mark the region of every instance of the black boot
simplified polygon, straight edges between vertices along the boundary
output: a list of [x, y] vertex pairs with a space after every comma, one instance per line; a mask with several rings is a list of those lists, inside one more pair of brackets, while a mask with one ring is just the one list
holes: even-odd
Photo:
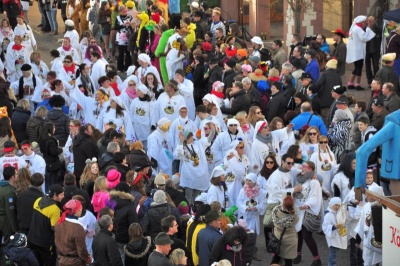
[[293, 261], [292, 263], [295, 264], [299, 264], [301, 261], [301, 255], [297, 255], [297, 256]]
[[312, 266], [321, 266], [322, 264], [321, 260], [319, 258], [318, 260], [314, 260], [311, 265]]

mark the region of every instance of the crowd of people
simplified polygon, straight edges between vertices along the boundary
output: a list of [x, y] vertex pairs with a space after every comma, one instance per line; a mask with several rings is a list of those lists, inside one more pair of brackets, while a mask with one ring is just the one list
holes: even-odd
[[[61, 10], [65, 31], [61, 46], [50, 51], [52, 62], [44, 62], [28, 19], [29, 14], [23, 0], [6, 0], [1, 5], [5, 16], [0, 25], [0, 210], [0, 233], [2, 237], [2, 264], [33, 265], [177, 265], [202, 266], [248, 265], [259, 258], [256, 246], [257, 236], [264, 232], [267, 251], [273, 236], [281, 241], [280, 251], [272, 255], [271, 266], [284, 260], [286, 266], [301, 263], [303, 241], [312, 253], [312, 266], [322, 265], [324, 259], [333, 266], [341, 249], [350, 249], [349, 265], [376, 265], [382, 262], [381, 238], [375, 232], [380, 223], [371, 218], [379, 207], [369, 196], [358, 202], [353, 191], [357, 149], [384, 127], [385, 116], [400, 109], [399, 86], [396, 63], [400, 52], [390, 41], [387, 54], [379, 55], [380, 31], [372, 17], [359, 16], [355, 18], [347, 36], [341, 28], [331, 32], [335, 44], [330, 48], [324, 35], [318, 34], [316, 39], [306, 44], [294, 33], [287, 54], [280, 39], [274, 41], [269, 51], [260, 37], [254, 36], [249, 44], [242, 39], [238, 24], [224, 22], [220, 7], [209, 7], [207, 2], [191, 1], [188, 11], [180, 11], [179, 1], [152, 0], [142, 1], [39, 1], [43, 33], [58, 35], [57, 10]], [[368, 169], [356, 169], [365, 172], [368, 189], [382, 195], [392, 195], [389, 181], [379, 175], [381, 151], [378, 147], [368, 158]], [[347, 90], [361, 90], [361, 75], [365, 59], [371, 96], [369, 102], [356, 100]], [[330, 251], [328, 258], [321, 258], [313, 233], [324, 234]], [[346, 64], [355, 63], [347, 87], [343, 85]], [[390, 39], [400, 34], [399, 28]], [[382, 68], [376, 63], [382, 59]]]

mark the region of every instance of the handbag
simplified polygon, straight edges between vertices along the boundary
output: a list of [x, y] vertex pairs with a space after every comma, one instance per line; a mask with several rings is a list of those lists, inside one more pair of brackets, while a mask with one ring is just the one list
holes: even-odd
[[306, 210], [304, 215], [303, 222], [303, 226], [310, 232], [317, 232], [320, 230], [321, 224], [321, 219], [320, 215], [315, 215], [307, 211]]
[[268, 233], [269, 235], [270, 240], [267, 246], [267, 252], [272, 253], [279, 256], [280, 252], [281, 241], [286, 230], [286, 227], [284, 227], [284, 228], [281, 235], [279, 239], [272, 233], [270, 232]]

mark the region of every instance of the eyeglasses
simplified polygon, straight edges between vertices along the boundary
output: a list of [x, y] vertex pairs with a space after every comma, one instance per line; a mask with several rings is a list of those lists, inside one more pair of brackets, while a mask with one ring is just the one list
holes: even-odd
[[301, 166], [305, 168], [309, 168], [311, 167], [305, 164]]
[[210, 128], [209, 127], [205, 127], [202, 129], [206, 130], [210, 130]]
[[132, 87], [137, 85], [135, 84], [129, 84], [129, 86], [133, 86]]
[[327, 144], [329, 142], [327, 141], [321, 141], [318, 143], [323, 144]]
[[266, 161], [266, 164], [274, 164], [274, 162], [272, 161]]
[[239, 125], [235, 124], [231, 124], [227, 126], [231, 127], [237, 127]]
[[309, 132], [309, 135], [317, 135], [317, 132]]
[[236, 148], [240, 149], [244, 149], [244, 146], [239, 146]]
[[284, 162], [288, 165], [293, 165], [295, 163], [293, 162]]
[[64, 60], [63, 63], [71, 63], [71, 61]]

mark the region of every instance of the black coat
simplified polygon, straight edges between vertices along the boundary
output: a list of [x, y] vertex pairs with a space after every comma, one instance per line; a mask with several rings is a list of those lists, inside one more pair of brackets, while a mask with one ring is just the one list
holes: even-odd
[[56, 130], [54, 135], [59, 142], [60, 147], [64, 147], [70, 133], [69, 128], [69, 122], [70, 120], [68, 116], [60, 109], [53, 109], [48, 112], [47, 116], [47, 120], [51, 122], [55, 125]]
[[280, 118], [284, 119], [286, 104], [286, 100], [282, 92], [278, 92], [278, 93], [271, 95], [271, 98], [268, 104], [267, 111], [267, 116], [266, 118], [268, 122], [271, 122], [274, 117], [280, 117]]
[[346, 59], [347, 49], [346, 44], [342, 41], [339, 43], [335, 43], [334, 46], [335, 47], [333, 53], [332, 52], [332, 57], [335, 57], [338, 62], [337, 68], [336, 69], [336, 73], [337, 71], [338, 75], [343, 76], [345, 73], [346, 63]]
[[221, 108], [221, 112], [224, 114], [236, 115], [238, 112], [243, 111], [248, 112], [248, 111], [250, 107], [250, 100], [245, 90], [242, 89], [240, 90], [231, 96], [234, 98], [232, 102], [231, 108], [227, 108], [223, 106]]
[[171, 208], [170, 207], [167, 202], [162, 204], [155, 205], [151, 205], [147, 212], [146, 213], [141, 223], [142, 229], [144, 234], [149, 236], [154, 240], [158, 233], [162, 232], [161, 225], [161, 220], [166, 217], [172, 214]]
[[205, 68], [204, 64], [198, 64], [194, 69], [192, 75], [193, 75], [193, 79], [192, 81], [194, 85], [194, 97], [196, 102], [198, 102], [207, 94], [207, 90], [206, 83], [204, 79]]
[[21, 192], [17, 198], [17, 220], [19, 231], [20, 232], [25, 234], [28, 235], [32, 218], [33, 210], [33, 205], [35, 201], [39, 198], [43, 196], [43, 192], [42, 192], [41, 188], [31, 187], [30, 186], [28, 190]]
[[252, 83], [251, 87], [246, 93], [248, 96], [250, 100], [250, 106], [256, 106], [260, 107], [261, 105], [261, 97], [259, 91], [255, 88], [253, 84]]
[[217, 65], [212, 69], [210, 69], [209, 75], [207, 88], [209, 93], [211, 92], [213, 83], [216, 81], [220, 81], [222, 80], [223, 70], [224, 69]]
[[150, 255], [148, 261], [148, 265], [151, 266], [174, 266], [174, 264], [170, 262], [166, 256], [159, 252], [155, 251], [153, 251]]
[[116, 241], [112, 237], [112, 233], [105, 229], [101, 229], [94, 239], [92, 244], [93, 256], [95, 261], [94, 265], [99, 266], [110, 266], [108, 265], [117, 266], [121, 266], [123, 265]]
[[210, 254], [209, 262], [210, 266], [213, 262], [222, 260], [223, 259], [230, 261], [232, 265], [239, 266], [245, 266], [247, 261], [249, 259], [245, 257], [245, 253], [243, 248], [243, 246], [241, 251], [236, 252], [227, 249], [228, 244], [224, 242], [225, 238], [224, 236], [217, 239], [214, 244]]
[[4, 105], [7, 109], [8, 117], [12, 118], [11, 117], [13, 112], [14, 106], [11, 100], [7, 98], [0, 98], [0, 107], [4, 107]]
[[225, 85], [224, 89], [224, 93], [226, 92], [227, 88], [231, 88], [234, 81], [234, 77], [236, 76], [236, 71], [235, 73], [234, 69], [230, 69], [232, 70], [225, 71], [225, 73], [223, 75], [223, 82]]
[[147, 266], [148, 264], [148, 258], [150, 254], [153, 250], [152, 242], [150, 237], [144, 237], [142, 240], [131, 242], [124, 246], [125, 260], [125, 265], [127, 266], [131, 265], [140, 266]]
[[[61, 170], [61, 163], [59, 159], [59, 155], [63, 152], [63, 150], [60, 146], [59, 148], [56, 138], [52, 137], [48, 137], [45, 141], [41, 141], [39, 142], [40, 150], [46, 163], [46, 171], [51, 172], [56, 172], [60, 170]], [[52, 167], [54, 166], [55, 168]]]
[[334, 100], [331, 93], [334, 86], [342, 85], [342, 82], [340, 77], [338, 73], [333, 69], [329, 69], [327, 70], [321, 73], [321, 74], [319, 78], [315, 84], [316, 90], [317, 90], [321, 108], [326, 107], [330, 107]]
[[98, 148], [95, 142], [90, 139], [90, 136], [84, 133], [79, 133], [73, 140], [73, 145], [74, 167], [74, 173], [77, 178], [77, 180], [79, 180], [81, 176], [86, 165], [85, 161], [88, 159], [92, 159], [93, 157], [97, 158], [98, 154]]
[[183, 201], [187, 202], [188, 204], [188, 200], [185, 197], [183, 193], [174, 188], [167, 186], [165, 189], [165, 191], [171, 198], [175, 205], [176, 206], [177, 206]]
[[91, 203], [91, 198], [90, 198], [88, 193], [86, 190], [80, 189], [75, 185], [64, 185], [64, 197], [61, 201], [61, 209], [63, 209], [63, 207], [68, 201], [72, 199], [73, 196], [78, 195], [82, 196], [85, 199], [86, 203], [85, 209], [89, 210], [89, 211], [93, 212], [93, 209]]
[[383, 86], [384, 83], [388, 82], [392, 83], [395, 87], [396, 89], [396, 93], [399, 93], [399, 81], [393, 66], [382, 65], [382, 66], [378, 71], [375, 76], [375, 78], [380, 78], [382, 86]]
[[129, 226], [133, 223], [138, 223], [138, 219], [137, 217], [136, 210], [133, 208], [134, 204], [134, 198], [131, 194], [120, 191], [110, 191], [110, 201], [114, 201], [116, 204], [115, 209], [114, 224], [114, 228], [115, 240], [119, 243], [127, 244], [129, 241], [129, 236], [128, 232]]
[[16, 107], [12, 115], [11, 120], [12, 129], [13, 129], [17, 143], [20, 143], [25, 140], [28, 140], [29, 138], [27, 134], [27, 123], [30, 118], [31, 114], [30, 110], [25, 110], [21, 108], [17, 107]]
[[42, 126], [45, 124], [45, 120], [39, 117], [35, 116], [32, 117], [31, 116], [27, 122], [26, 128], [26, 132], [28, 136], [30, 142], [38, 142], [39, 140], [39, 135], [41, 131]]

